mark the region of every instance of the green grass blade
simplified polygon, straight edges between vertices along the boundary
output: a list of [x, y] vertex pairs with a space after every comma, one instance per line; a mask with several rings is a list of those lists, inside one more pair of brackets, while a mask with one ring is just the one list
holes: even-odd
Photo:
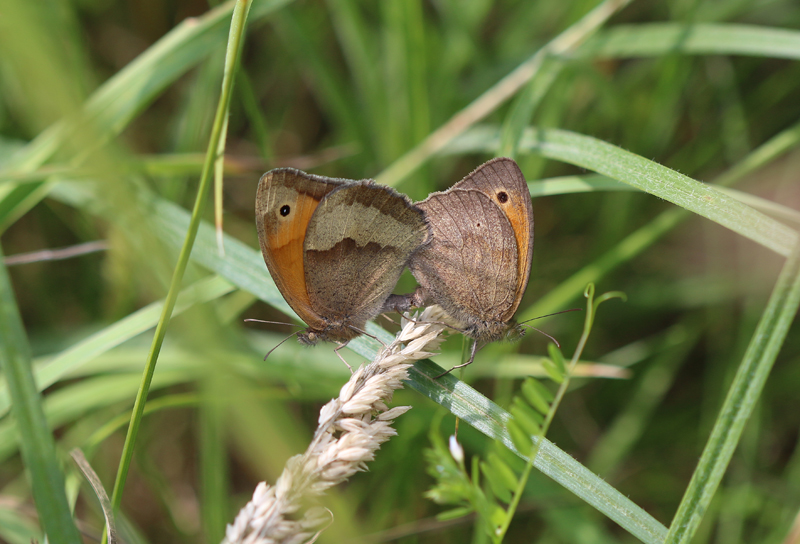
[[[667, 533], [667, 529], [651, 516], [603, 480], [580, 464], [571, 456], [547, 440], [542, 438], [534, 464], [536, 468], [607, 516], [633, 535], [648, 544], [661, 543]], [[410, 369], [408, 383], [412, 388], [436, 402], [490, 438], [501, 442], [518, 456], [527, 461], [527, 457], [516, 449], [505, 426], [511, 415], [484, 396], [451, 375], [435, 379], [442, 371], [441, 367], [429, 361], [420, 361]]]
[[[212, 225], [206, 222], [201, 222], [191, 257], [193, 261], [218, 274], [236, 286], [249, 292], [270, 305], [290, 315], [295, 315], [270, 277], [260, 250], [255, 249], [228, 235], [224, 236], [225, 256], [220, 256], [216, 250], [216, 236]], [[183, 208], [167, 200], [152, 195], [153, 219], [157, 224], [157, 231], [167, 243], [177, 248], [183, 241], [183, 237], [190, 224], [190, 214]]]
[[798, 233], [791, 229], [708, 185], [701, 183], [670, 169], [613, 145], [591, 137], [556, 129], [534, 130], [530, 137], [530, 145], [547, 157], [590, 169], [631, 185], [639, 189], [664, 199], [726, 227], [782, 255], [788, 255], [798, 239]]
[[587, 58], [607, 58], [660, 56], [670, 53], [713, 55], [741, 55], [796, 59], [800, 59], [800, 32], [786, 29], [735, 24], [708, 24], [653, 23], [649, 24], [621, 25], [604, 31], [592, 37], [575, 52], [575, 56]]
[[31, 368], [31, 351], [13, 294], [13, 289], [5, 266], [2, 262], [2, 250], [0, 250], [0, 366], [6, 378], [22, 452], [22, 458], [29, 476], [37, 511], [45, 532], [52, 543], [79, 544], [81, 540], [72, 518], [65, 491], [65, 481], [56, 453], [55, 441], [49, 429]]
[[251, 4], [250, 0], [242, 0], [237, 2], [233, 13], [225, 62], [222, 89], [207, 150], [206, 157], [190, 224], [172, 278], [161, 316], [158, 323], [142, 379], [141, 386], [137, 395], [121, 458], [112, 496], [112, 503], [116, 510], [120, 507], [122, 493], [133, 454], [133, 449], [155, 366], [180, 289], [181, 284], [191, 253], [207, 198], [213, 169], [229, 110], [233, 84], [244, 37], [245, 25]]
[[800, 245], [798, 245], [785, 263], [771, 296], [732, 383], [706, 446], [672, 523], [665, 543], [689, 543], [695, 534], [725, 472], [747, 422], [754, 409], [766, 381], [800, 305]]
[[223, 540], [225, 527], [229, 519], [230, 509], [227, 498], [231, 495], [227, 485], [230, 480], [228, 465], [225, 425], [225, 404], [218, 400], [225, 397], [215, 386], [215, 379], [206, 380], [204, 385], [207, 401], [200, 404], [200, 437], [201, 443], [199, 447], [200, 467], [200, 478], [202, 489], [201, 501], [204, 532], [208, 542], [219, 542]]
[[[636, 188], [603, 175], [594, 174], [582, 176], [561, 176], [528, 182], [529, 191], [532, 197], [548, 196], [603, 191], [634, 191]], [[755, 209], [782, 221], [796, 223], [800, 223], [800, 211], [767, 199], [738, 190], [722, 187], [715, 184], [716, 189]]]

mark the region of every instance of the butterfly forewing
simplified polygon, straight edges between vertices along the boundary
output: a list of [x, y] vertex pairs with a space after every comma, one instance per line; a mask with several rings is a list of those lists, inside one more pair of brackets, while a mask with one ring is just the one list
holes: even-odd
[[402, 271], [411, 255], [430, 238], [423, 212], [412, 205], [408, 199], [389, 188], [365, 182], [360, 182], [334, 190], [325, 198], [310, 222], [305, 241], [305, 257], [306, 283], [311, 303], [322, 315], [331, 315], [352, 320], [355, 326], [362, 327], [364, 322], [376, 315], [396, 284]]
[[267, 172], [259, 182], [256, 199], [256, 221], [260, 244], [267, 267], [276, 285], [291, 307], [309, 326], [317, 328], [324, 326], [324, 322], [313, 307], [306, 290], [303, 245], [308, 225], [321, 200], [329, 193], [345, 182], [338, 180], [310, 175], [298, 170], [282, 168]]

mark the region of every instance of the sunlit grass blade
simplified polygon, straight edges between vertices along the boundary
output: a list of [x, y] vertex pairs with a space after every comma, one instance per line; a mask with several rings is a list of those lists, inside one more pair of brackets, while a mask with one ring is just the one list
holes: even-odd
[[743, 430], [759, 399], [764, 385], [800, 306], [800, 243], [786, 261], [774, 289], [737, 372], [691, 481], [670, 527], [665, 543], [690, 542], [708, 509], [741, 436]]
[[798, 238], [797, 232], [770, 218], [706, 184], [701, 183], [668, 168], [595, 138], [555, 129], [533, 130], [530, 139], [531, 148], [539, 151], [546, 157], [566, 162], [592, 170], [631, 185], [714, 221], [783, 255], [788, 255]]
[[0, 364], [12, 402], [13, 417], [21, 446], [22, 457], [30, 482], [40, 521], [50, 542], [61, 544], [79, 544], [81, 540], [73, 520], [65, 492], [65, 482], [56, 452], [55, 441], [47, 423], [31, 368], [31, 350], [13, 293], [13, 289], [5, 265], [1, 262], [2, 252], [0, 250], [0, 340]]

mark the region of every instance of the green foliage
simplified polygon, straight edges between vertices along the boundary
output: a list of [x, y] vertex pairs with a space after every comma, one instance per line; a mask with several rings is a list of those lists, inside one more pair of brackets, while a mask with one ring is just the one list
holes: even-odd
[[[800, 140], [800, 12], [793, 0], [649, 3], [620, 0], [565, 2], [412, 1], [392, 2], [253, 0], [238, 73], [228, 43], [235, 3], [148, 2], [146, 6], [90, 0], [55, 2], [4, 1], [0, 12], [0, 231], [6, 257], [65, 247], [74, 257], [54, 262], [37, 253], [28, 265], [7, 261], [11, 287], [4, 285], [0, 388], [0, 541], [29, 542], [78, 517], [92, 538], [101, 538], [103, 513], [66, 453], [79, 446], [110, 494], [122, 459], [130, 484], [122, 491], [118, 529], [126, 542], [216, 542], [260, 479], [273, 482], [288, 457], [304, 450], [320, 404], [334, 396], [349, 374], [327, 345], [306, 350], [289, 340], [262, 362], [262, 357], [291, 331], [242, 323], [244, 317], [286, 321], [294, 317], [267, 274], [253, 228], [253, 198], [258, 176], [269, 167], [290, 165], [319, 174], [387, 182], [415, 199], [447, 187], [492, 155], [514, 155], [529, 181], [536, 221], [533, 273], [516, 319], [521, 321], [572, 307], [590, 283], [627, 292], [629, 303], [606, 305], [585, 346], [575, 312], [549, 318], [540, 327], [582, 360], [566, 360], [539, 335], [485, 347], [462, 377], [433, 378], [460, 358], [461, 338], [445, 342], [441, 356], [417, 364], [396, 403], [413, 405], [367, 472], [324, 500], [336, 519], [318, 541], [388, 540], [447, 543], [503, 537], [508, 542], [786, 542], [800, 507], [800, 456], [797, 439], [798, 338], [798, 199], [796, 175]], [[462, 422], [458, 433], [468, 460], [456, 462], [432, 421], [440, 405]], [[222, 251], [199, 185], [214, 171], [225, 230]], [[431, 483], [420, 464], [428, 434], [437, 478], [432, 494], [455, 507], [444, 515], [422, 496]], [[352, 365], [373, 356], [381, 344], [363, 336], [342, 352]], [[367, 330], [385, 342], [397, 327], [381, 319]], [[101, 252], [77, 254], [85, 242], [103, 242]], [[402, 278], [398, 293], [413, 289], [411, 278]], [[126, 432], [139, 430], [123, 452]]]
[[[425, 494], [439, 504], [458, 505], [457, 509], [446, 511], [447, 520], [476, 511], [480, 525], [491, 542], [498, 543], [503, 541], [513, 518], [538, 454], [539, 446], [546, 434], [570, 381], [571, 374], [579, 359], [591, 331], [597, 307], [600, 303], [611, 298], [626, 298], [620, 293], [606, 293], [594, 302], [594, 284], [586, 288], [587, 310], [583, 334], [569, 366], [565, 366], [563, 356], [557, 346], [551, 344], [547, 347], [551, 357], [552, 380], [560, 386], [555, 396], [542, 382], [532, 377], [525, 378], [520, 387], [520, 393], [511, 400], [511, 418], [506, 421], [506, 429], [517, 452], [522, 452], [526, 459], [525, 465], [516, 470], [502, 458], [506, 448], [500, 440], [493, 443], [495, 451], [489, 451], [485, 461], [478, 461], [478, 457], [473, 457], [472, 478], [465, 471], [464, 452], [453, 434], [450, 438], [450, 447], [448, 453], [435, 425], [431, 434], [432, 448], [425, 451], [429, 474], [435, 478], [437, 484]], [[477, 465], [487, 484], [482, 486], [478, 477]]]

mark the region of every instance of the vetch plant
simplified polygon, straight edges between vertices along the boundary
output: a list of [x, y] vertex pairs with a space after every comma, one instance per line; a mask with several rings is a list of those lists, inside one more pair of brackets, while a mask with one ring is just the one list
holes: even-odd
[[[594, 284], [589, 284], [584, 293], [587, 300], [587, 309], [583, 332], [569, 365], [565, 364], [561, 351], [551, 343], [549, 347], [550, 360], [544, 363], [547, 375], [560, 386], [554, 396], [539, 380], [529, 377], [521, 384], [521, 393], [513, 398], [511, 412], [512, 417], [507, 423], [507, 430], [516, 449], [528, 457], [524, 465], [499, 441], [494, 441], [494, 449], [483, 462], [476, 456], [472, 458], [470, 474], [466, 470], [463, 449], [455, 436], [450, 436], [448, 448], [438, 434], [438, 426], [433, 426], [430, 432], [433, 448], [426, 451], [429, 472], [437, 481], [426, 495], [439, 504], [452, 504], [456, 507], [439, 515], [439, 519], [452, 519], [474, 512], [478, 515], [480, 526], [493, 543], [502, 542], [518, 506], [541, 444], [540, 439], [544, 438], [569, 384], [572, 371], [577, 363], [588, 339], [599, 304], [611, 298], [626, 298], [621, 292], [607, 292], [594, 301]], [[480, 483], [481, 472], [488, 486]]]

